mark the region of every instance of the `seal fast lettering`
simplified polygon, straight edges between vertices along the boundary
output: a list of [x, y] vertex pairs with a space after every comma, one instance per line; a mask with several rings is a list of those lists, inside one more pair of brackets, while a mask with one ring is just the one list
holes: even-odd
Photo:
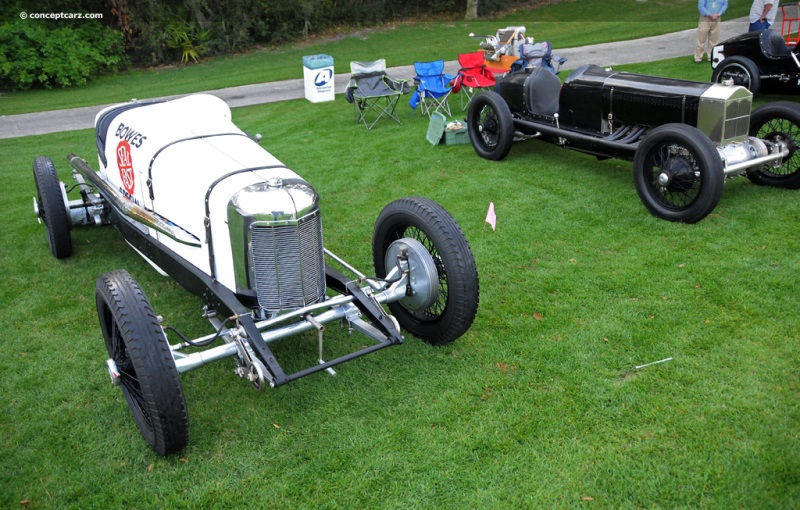
[[135, 176], [132, 163], [131, 150], [131, 146], [127, 140], [121, 140], [116, 148], [117, 162], [121, 179], [125, 190], [128, 194], [133, 195], [135, 188]]

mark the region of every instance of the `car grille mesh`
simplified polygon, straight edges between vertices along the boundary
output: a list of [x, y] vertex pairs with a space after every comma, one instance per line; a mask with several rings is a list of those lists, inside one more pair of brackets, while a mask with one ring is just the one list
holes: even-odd
[[251, 232], [251, 256], [255, 278], [256, 292], [259, 306], [268, 311], [276, 311], [302, 307], [316, 302], [323, 298], [326, 290], [322, 239], [321, 218], [318, 212], [294, 224], [274, 226], [262, 224], [253, 224]]
[[725, 114], [724, 127], [725, 138], [730, 139], [747, 136], [749, 131], [749, 126], [750, 114], [752, 103], [751, 99], [747, 98], [745, 99], [736, 100], [728, 102]]

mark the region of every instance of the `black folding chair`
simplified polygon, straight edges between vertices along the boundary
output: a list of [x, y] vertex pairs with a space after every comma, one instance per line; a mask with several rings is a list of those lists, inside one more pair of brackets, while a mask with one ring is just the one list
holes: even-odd
[[[371, 62], [350, 62], [352, 76], [345, 92], [346, 100], [354, 105], [354, 117], [356, 123], [362, 122], [369, 131], [382, 117], [390, 118], [401, 124], [400, 119], [396, 112], [396, 107], [401, 96], [409, 92], [411, 88], [407, 80], [396, 80], [389, 77], [386, 73], [385, 59], [381, 59]], [[367, 117], [370, 113], [375, 115], [374, 120], [369, 121]]]

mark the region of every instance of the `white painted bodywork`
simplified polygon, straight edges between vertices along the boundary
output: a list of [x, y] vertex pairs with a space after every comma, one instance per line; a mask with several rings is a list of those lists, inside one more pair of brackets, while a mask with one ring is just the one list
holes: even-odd
[[[207, 274], [211, 274], [208, 239], [206, 233], [206, 194], [213, 185], [208, 204], [215, 263], [215, 274], [219, 282], [235, 291], [231, 249], [226, 210], [230, 198], [245, 187], [276, 177], [284, 179], [302, 179], [289, 169], [232, 123], [230, 109], [224, 101], [212, 95], [200, 94], [166, 102], [149, 104], [121, 112], [109, 123], [105, 145], [106, 166], [100, 158], [100, 174], [125, 196], [140, 206], [161, 216], [197, 238], [202, 246], [193, 247], [178, 242], [149, 228], [151, 235]], [[133, 180], [123, 167], [132, 167]], [[98, 119], [115, 106], [98, 113]], [[152, 178], [152, 200], [148, 183]], [[124, 174], [128, 183], [127, 188], [123, 181]]]

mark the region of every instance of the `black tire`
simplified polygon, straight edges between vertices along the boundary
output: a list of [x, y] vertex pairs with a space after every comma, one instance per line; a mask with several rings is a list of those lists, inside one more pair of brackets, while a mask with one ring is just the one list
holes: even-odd
[[750, 90], [753, 95], [757, 94], [761, 86], [761, 79], [759, 70], [755, 63], [748, 58], [740, 56], [733, 56], [724, 59], [714, 70], [712, 74], [712, 81], [716, 83], [721, 83], [725, 80], [732, 79], [734, 84], [742, 86]]
[[389, 303], [389, 308], [402, 327], [419, 338], [433, 345], [442, 345], [452, 342], [468, 330], [476, 315], [479, 302], [479, 286], [478, 275], [473, 255], [464, 234], [453, 218], [440, 205], [429, 199], [418, 197], [407, 197], [388, 204], [381, 212], [376, 222], [373, 237], [373, 258], [377, 277], [383, 277], [388, 273], [385, 264], [385, 255], [392, 241], [403, 238], [412, 238], [422, 243], [431, 255], [436, 267], [439, 280], [437, 300], [426, 309], [415, 311], [404, 308], [399, 302]]
[[470, 103], [467, 120], [469, 136], [474, 150], [480, 157], [490, 160], [503, 160], [509, 152], [514, 138], [514, 129], [512, 116], [509, 108], [505, 101], [497, 92], [487, 91], [475, 96]]
[[722, 162], [714, 145], [704, 134], [694, 127], [683, 124], [666, 124], [653, 129], [643, 139], [634, 157], [634, 184], [642, 202], [653, 215], [671, 221], [689, 223], [694, 223], [704, 218], [715, 208], [721, 197], [725, 178]]
[[96, 304], [100, 324], [109, 356], [116, 364], [120, 379], [120, 386], [131, 413], [142, 435], [151, 447], [160, 455], [167, 455], [179, 451], [187, 445], [189, 429], [187, 407], [178, 372], [167, 341], [159, 322], [147, 298], [137, 283], [126, 270], [118, 270], [101, 275], [97, 280], [96, 293]]
[[58, 177], [54, 164], [49, 157], [39, 156], [34, 159], [33, 166], [33, 171], [37, 194], [36, 199], [40, 218], [45, 227], [51, 253], [58, 259], [69, 257], [72, 253], [72, 246], [70, 234], [71, 224], [63, 192], [63, 186]]
[[800, 189], [800, 153], [797, 149], [800, 142], [800, 105], [792, 102], [783, 101], [766, 104], [758, 108], [751, 113], [749, 134], [753, 136], [769, 142], [784, 141], [788, 146], [790, 153], [781, 166], [776, 168], [770, 165], [765, 165], [759, 169], [748, 171], [747, 176], [751, 181], [757, 184], [787, 189]]

